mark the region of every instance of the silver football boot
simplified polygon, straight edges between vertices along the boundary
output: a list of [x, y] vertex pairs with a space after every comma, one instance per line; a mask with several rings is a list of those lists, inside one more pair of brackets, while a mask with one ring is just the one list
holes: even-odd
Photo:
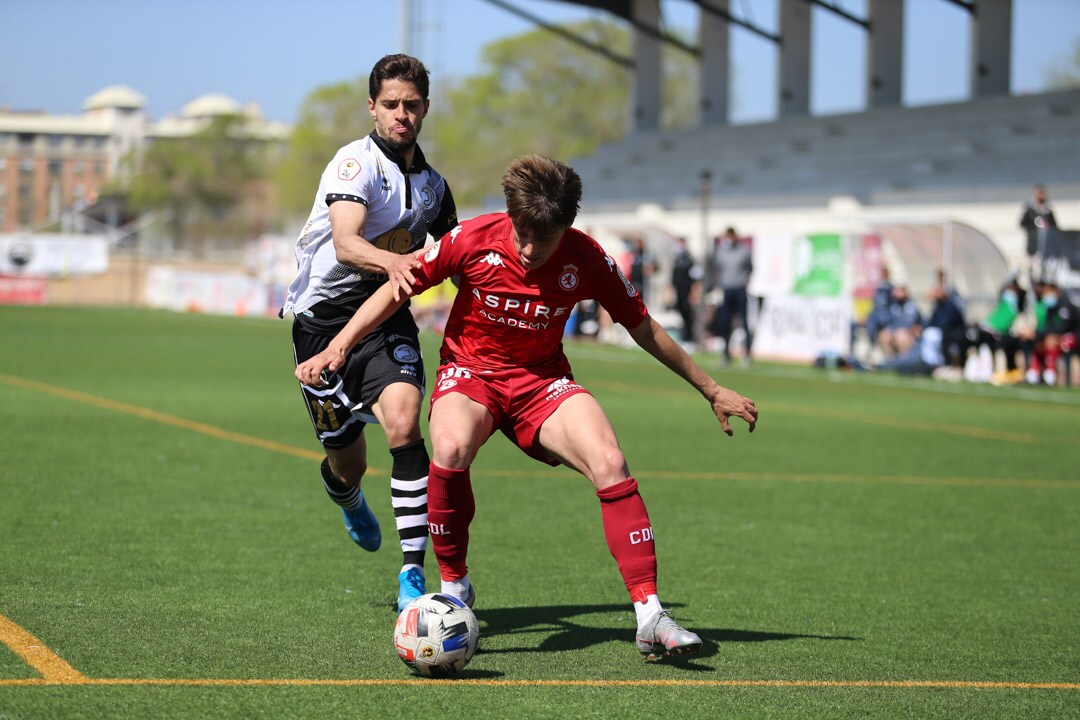
[[662, 610], [644, 627], [638, 630], [636, 638], [637, 648], [647, 662], [657, 661], [664, 656], [698, 653], [702, 645], [702, 640], [698, 635], [679, 626], [673, 619], [667, 610]]

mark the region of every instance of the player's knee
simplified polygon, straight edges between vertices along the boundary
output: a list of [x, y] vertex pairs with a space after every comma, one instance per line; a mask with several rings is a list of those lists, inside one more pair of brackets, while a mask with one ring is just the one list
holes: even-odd
[[390, 447], [396, 447], [416, 441], [420, 438], [420, 433], [417, 414], [406, 411], [402, 411], [387, 414], [383, 419], [382, 424]]
[[628, 477], [628, 470], [625, 457], [619, 447], [614, 445], [601, 450], [590, 462], [590, 469], [593, 475], [594, 483], [599, 487], [620, 482]]
[[474, 453], [468, 445], [455, 438], [444, 435], [440, 437], [432, 437], [432, 444], [433, 462], [440, 467], [447, 469], [463, 469], [468, 467], [471, 463]]

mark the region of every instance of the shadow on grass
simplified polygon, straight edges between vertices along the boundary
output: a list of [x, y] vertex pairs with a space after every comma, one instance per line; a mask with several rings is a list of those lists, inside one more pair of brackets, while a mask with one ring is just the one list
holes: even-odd
[[[517, 647], [481, 648], [485, 654], [574, 651], [615, 641], [626, 642], [633, 640], [633, 628], [626, 625], [628, 610], [626, 605], [562, 605], [515, 608], [480, 609], [476, 612], [483, 637], [494, 637], [524, 634], [545, 634], [538, 644]], [[835, 636], [767, 631], [691, 627], [703, 640], [702, 651], [695, 656], [669, 658], [666, 662], [691, 669], [707, 670], [712, 669], [694, 665], [692, 661], [716, 655], [720, 644], [769, 642], [804, 639], [853, 641], [859, 639], [851, 636]], [[618, 615], [617, 622], [605, 621], [601, 626], [581, 624], [572, 620], [580, 615]], [[677, 608], [678, 604], [667, 606]]]

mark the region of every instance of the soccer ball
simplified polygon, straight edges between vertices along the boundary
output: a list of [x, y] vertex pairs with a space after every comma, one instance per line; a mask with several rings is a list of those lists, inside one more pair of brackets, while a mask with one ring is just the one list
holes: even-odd
[[467, 665], [477, 649], [479, 637], [478, 622], [472, 610], [459, 599], [448, 594], [426, 594], [412, 601], [399, 615], [394, 628], [394, 641], [397, 652], [405, 664], [422, 676], [436, 678], [453, 676]]

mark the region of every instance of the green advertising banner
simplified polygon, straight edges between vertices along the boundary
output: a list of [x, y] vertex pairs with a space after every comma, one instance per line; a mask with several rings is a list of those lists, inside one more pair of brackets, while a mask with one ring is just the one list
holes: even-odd
[[840, 234], [816, 234], [799, 238], [796, 242], [795, 253], [793, 294], [797, 296], [810, 297], [839, 297], [842, 291], [843, 279], [843, 254]]

